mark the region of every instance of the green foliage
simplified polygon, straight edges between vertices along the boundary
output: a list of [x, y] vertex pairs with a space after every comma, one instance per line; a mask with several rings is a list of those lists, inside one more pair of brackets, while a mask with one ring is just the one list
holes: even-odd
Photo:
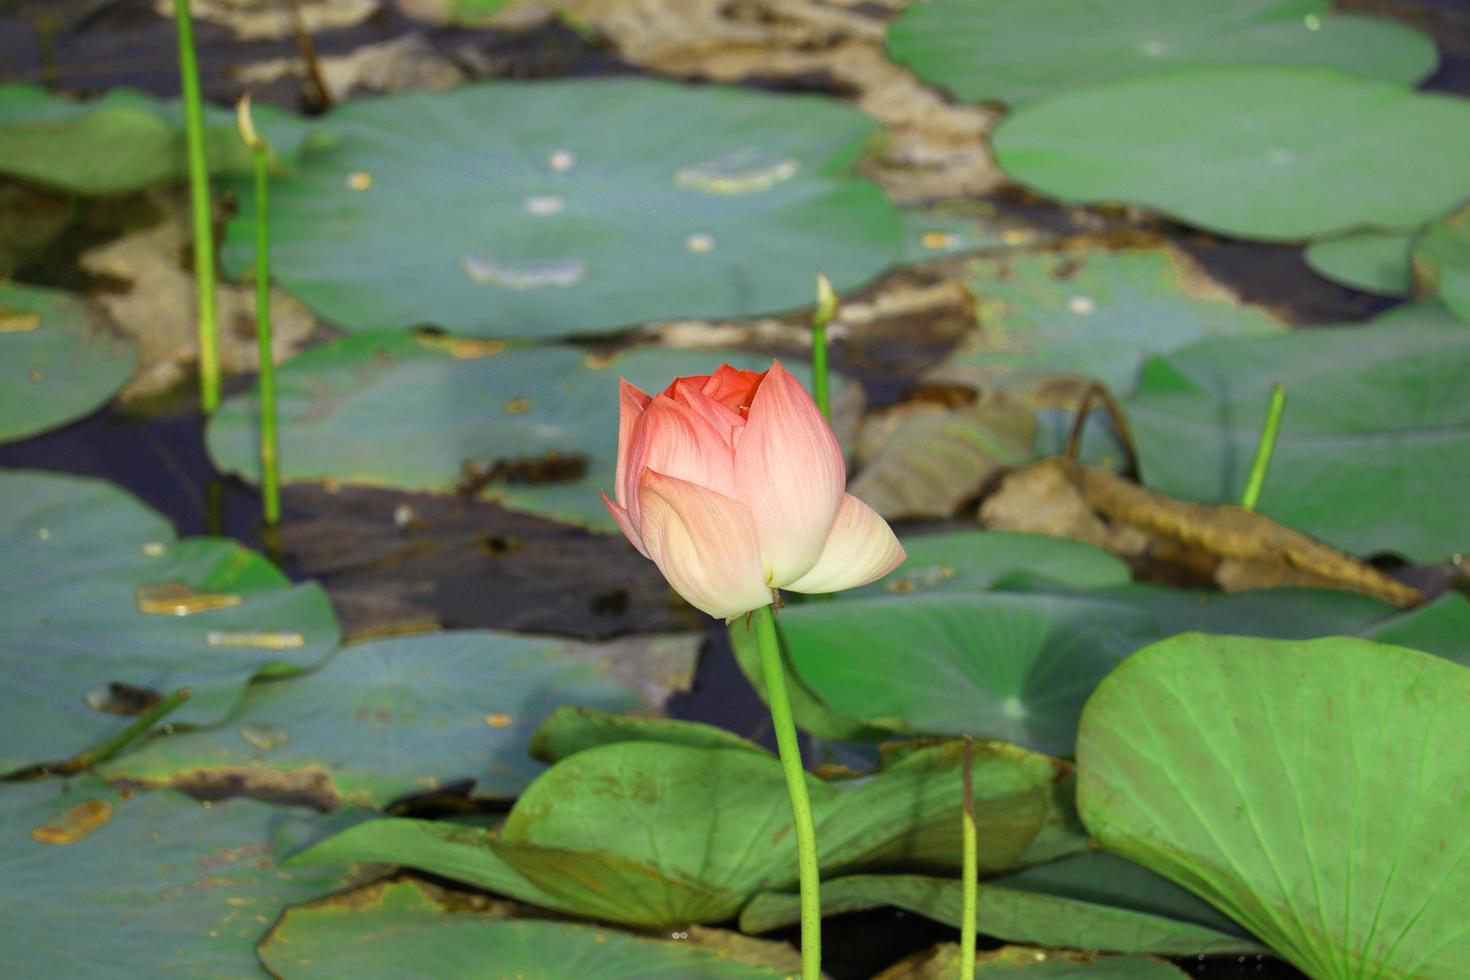
[[1084, 711], [1078, 743], [1079, 806], [1086, 825], [1103, 845], [1182, 884], [1236, 919], [1310, 976], [1333, 980], [1362, 977], [1457, 977], [1470, 972], [1470, 935], [1464, 928], [1464, 910], [1470, 903], [1470, 867], [1464, 862], [1464, 812], [1470, 797], [1470, 758], [1461, 723], [1470, 695], [1470, 669], [1408, 649], [1340, 637], [1301, 643], [1192, 634], [1177, 636], [1134, 655], [1101, 685]]
[[281, 870], [270, 859], [275, 835], [310, 820], [308, 812], [246, 800], [203, 803], [174, 791], [125, 792], [88, 776], [65, 783], [55, 780], [0, 785], [0, 901], [6, 910], [0, 929], [7, 977], [247, 977], [259, 972], [254, 946], [285, 907], [320, 897], [347, 884], [355, 872], [341, 867]]
[[[222, 782], [232, 777], [248, 783], [307, 786], [340, 801], [380, 807], [403, 795], [431, 790], [462, 780], [472, 780], [476, 795], [511, 799], [542, 768], [526, 755], [526, 742], [542, 718], [565, 702], [625, 711], [644, 706], [636, 689], [609, 676], [609, 651], [598, 645], [535, 638], [502, 632], [466, 630], [386, 639], [347, 647], [311, 675], [252, 683], [226, 723], [214, 728], [162, 734], [103, 769], [104, 775], [151, 783], [182, 779], [187, 784]], [[623, 650], [621, 656], [637, 656], [638, 650]]]
[[[130, 89], [113, 89], [93, 102], [77, 102], [50, 94], [36, 85], [0, 84], [0, 173], [78, 194], [115, 194], [182, 179], [187, 172], [183, 110], [179, 101], [164, 102]], [[239, 140], [233, 112], [209, 108], [205, 115], [205, 151], [212, 174], [247, 175], [251, 169], [250, 153]], [[312, 131], [305, 122], [265, 106], [256, 109], [256, 123], [284, 164], [293, 161]]]
[[[738, 367], [767, 369], [770, 359], [738, 352], [635, 348], [609, 360], [566, 345], [504, 349], [456, 339], [383, 332], [352, 335], [294, 358], [277, 373], [282, 475], [284, 481], [323, 480], [447, 492], [464, 478], [467, 465], [488, 476], [484, 494], [510, 507], [611, 531], [615, 527], [597, 492], [613, 493], [618, 435], [617, 393], [620, 376], [654, 394], [679, 375], [707, 374], [726, 359]], [[207, 437], [210, 454], [221, 470], [259, 478], [253, 394], [228, 400], [210, 421]], [[811, 375], [799, 361], [788, 366], [805, 384]]]
[[997, 127], [991, 141], [998, 163], [1009, 176], [1044, 195], [1080, 203], [1111, 201], [1150, 207], [1207, 230], [1243, 238], [1291, 240], [1371, 227], [1412, 228], [1448, 211], [1467, 195], [1467, 182], [1461, 161], [1470, 155], [1470, 103], [1318, 68], [1224, 67], [1183, 69], [1122, 79], [1068, 92], [1021, 109]]
[[452, 908], [431, 898], [419, 884], [404, 882], [377, 886], [344, 900], [329, 900], [289, 911], [259, 950], [262, 961], [274, 975], [290, 980], [349, 975], [477, 980], [486, 977], [575, 977], [590, 980], [781, 980], [782, 972], [686, 945], [568, 923], [507, 918], [504, 914], [484, 913]]
[[1413, 264], [1429, 295], [1437, 295], [1448, 308], [1463, 321], [1470, 324], [1470, 204], [1429, 226], [1413, 244]]
[[[982, 882], [976, 916], [977, 932], [1004, 941], [1114, 952], [1177, 955], [1260, 952], [1264, 949], [1209, 905], [1178, 886], [1134, 863], [1095, 850]], [[823, 889], [823, 913], [827, 916], [891, 905], [958, 928], [963, 914], [960, 880], [914, 875], [856, 875], [827, 881]], [[741, 929], [758, 933], [794, 924], [799, 912], [794, 894], [762, 893], [741, 914]]]
[[324, 591], [316, 584], [293, 585], [271, 563], [229, 540], [206, 538], [175, 540], [169, 524], [126, 493], [95, 480], [22, 470], [0, 471], [0, 712], [7, 720], [8, 734], [0, 748], [0, 774], [38, 763], [61, 761], [122, 733], [149, 702], [186, 686], [193, 696], [167, 719], [174, 724], [211, 725], [226, 719], [252, 676], [300, 671], [320, 662], [339, 642], [338, 625]]
[[105, 404], [128, 379], [137, 360], [134, 348], [103, 328], [79, 300], [63, 292], [0, 282], [0, 401], [0, 443], [27, 437], [73, 421]]
[[1438, 59], [1433, 43], [1415, 32], [1393, 21], [1336, 13], [1330, 0], [1112, 0], [1103, 5], [1072, 0], [933, 0], [906, 8], [889, 27], [888, 46], [893, 58], [923, 78], [970, 102], [1024, 102], [1113, 79], [1174, 68], [1213, 65], [1313, 65], [1333, 67], [1371, 79], [1413, 85], [1433, 72]]
[[1394, 552], [1419, 561], [1434, 561], [1470, 547], [1470, 512], [1463, 506], [1464, 460], [1470, 452], [1470, 402], [1462, 396], [1462, 382], [1470, 368], [1470, 330], [1439, 307], [1398, 310], [1371, 325], [1295, 332], [1283, 337], [1208, 340], [1150, 362], [1127, 413], [1141, 453], [1143, 478], [1150, 487], [1184, 499], [1212, 503], [1236, 501], [1245, 481], [1273, 384], [1282, 383], [1290, 393], [1273, 464], [1258, 507], [1263, 514], [1355, 554]]
[[[826, 100], [643, 80], [601, 79], [469, 85], [442, 93], [398, 95], [346, 104], [326, 118], [335, 141], [303, 155], [299, 171], [272, 184], [272, 256], [278, 282], [324, 318], [350, 329], [403, 328], [429, 323], [455, 332], [490, 337], [556, 337], [614, 330], [657, 318], [753, 315], [809, 305], [814, 274], [822, 270], [840, 291], [862, 284], [897, 259], [903, 242], [899, 217], [877, 186], [851, 175], [877, 124], [852, 108]], [[229, 271], [247, 268], [254, 248], [248, 208], [228, 226], [222, 260]]]
[[1035, 253], [977, 260], [972, 266], [968, 285], [977, 298], [977, 315], [981, 326], [933, 371], [935, 378], [982, 383], [1015, 370], [1036, 375], [1075, 375], [1097, 379], [1118, 395], [1133, 390], [1147, 355], [1171, 351], [1210, 336], [1273, 336], [1283, 332], [1283, 324], [1260, 308], [1245, 306], [1207, 279], [1194, 264], [1173, 248], [1139, 250]]
[[1405, 296], [1411, 289], [1410, 247], [1415, 236], [1410, 232], [1360, 231], [1311, 242], [1303, 254], [1309, 266], [1320, 275], [1353, 288], [1390, 296]]
[[[796, 865], [784, 779], [776, 758], [750, 749], [702, 747], [675, 742], [623, 741], [586, 749], [565, 758], [532, 783], [494, 838], [477, 829], [392, 818], [357, 824], [298, 853], [293, 862], [369, 861], [402, 864], [451, 877], [547, 908], [649, 929], [732, 918], [755, 893], [795, 885]], [[952, 870], [959, 861], [960, 745], [952, 742], [906, 752], [868, 778], [829, 783], [808, 777], [823, 866], [829, 873], [892, 864]], [[988, 831], [980, 840], [980, 867], [989, 874], [1085, 850], [1070, 808], [1070, 767], [999, 742], [979, 744], [974, 765], [974, 795]]]

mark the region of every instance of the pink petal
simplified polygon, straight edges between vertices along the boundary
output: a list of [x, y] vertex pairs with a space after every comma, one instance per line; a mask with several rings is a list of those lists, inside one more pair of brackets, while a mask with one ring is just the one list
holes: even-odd
[[638, 488], [644, 472], [650, 469], [733, 497], [735, 487], [733, 455], [725, 436], [700, 414], [660, 393], [652, 399], [636, 425], [631, 439], [632, 447], [623, 475], [621, 503], [629, 510], [634, 525], [642, 529], [643, 523], [640, 514], [641, 501]]
[[730, 618], [771, 603], [773, 597], [765, 581], [752, 515], [741, 503], [729, 497], [690, 482], [647, 469], [640, 486], [642, 522], [640, 526], [647, 551], [676, 592], [694, 606], [717, 618]]
[[623, 507], [608, 498], [605, 492], [601, 492], [601, 496], [609, 512], [626, 537], [645, 558], [650, 557], [643, 543], [641, 534], [633, 523], [630, 513]]
[[702, 391], [697, 379], [680, 380], [675, 384], [672, 398], [699, 414], [712, 424], [722, 435], [728, 444], [733, 445], [733, 432], [745, 426], [745, 415], [708, 396]]
[[735, 411], [748, 409], [766, 373], [733, 368], [728, 364], [724, 364], [704, 380], [701, 393]]
[[634, 428], [650, 402], [651, 397], [621, 377], [619, 382], [620, 398], [620, 413], [616, 471], [614, 486], [617, 498], [620, 503], [627, 504], [624, 488], [627, 463], [632, 449]]
[[905, 551], [886, 522], [866, 504], [850, 494], [844, 494], [842, 503], [819, 560], [807, 573], [785, 587], [793, 591], [809, 593], [829, 593], [864, 585], [889, 573], [905, 559]]
[[780, 587], [803, 576], [817, 562], [843, 497], [845, 485], [845, 464], [835, 436], [806, 390], [777, 361], [767, 373], [751, 405], [744, 430], [738, 432], [735, 451], [737, 497], [754, 514], [769, 586]]

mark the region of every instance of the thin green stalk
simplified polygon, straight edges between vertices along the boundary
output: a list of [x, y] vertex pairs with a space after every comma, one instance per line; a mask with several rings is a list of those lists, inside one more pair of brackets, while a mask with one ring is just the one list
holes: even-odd
[[280, 488], [276, 393], [271, 338], [270, 303], [270, 249], [268, 192], [270, 147], [254, 130], [248, 93], [239, 104], [239, 126], [242, 138], [252, 152], [255, 202], [256, 304], [256, 328], [259, 350], [260, 453], [264, 520], [269, 527], [280, 521]]
[[189, 168], [194, 240], [194, 268], [196, 280], [201, 408], [208, 415], [218, 408], [220, 388], [212, 207], [205, 152], [203, 106], [195, 48], [192, 22], [188, 0], [175, 0], [179, 64], [185, 116], [187, 153]]
[[976, 963], [978, 888], [978, 859], [977, 830], [974, 812], [972, 779], [973, 761], [973, 739], [967, 735], [964, 739], [963, 771], [962, 850], [962, 903], [960, 961], [961, 980], [974, 980]]
[[1250, 471], [1248, 481], [1241, 498], [1241, 505], [1244, 509], [1252, 511], [1256, 508], [1263, 488], [1265, 478], [1271, 462], [1282, 418], [1286, 393], [1284, 386], [1277, 384], [1272, 387], [1271, 398], [1266, 419]]
[[785, 683], [779, 643], [771, 607], [763, 606], [752, 613], [762, 664], [762, 674], [792, 809], [799, 864], [803, 980], [821, 980], [821, 920], [818, 861], [814, 826], [797, 736]]
[[812, 321], [812, 347], [813, 397], [819, 409], [830, 425], [831, 419], [828, 377], [826, 328], [835, 317], [838, 309], [838, 301], [834, 290], [825, 276], [819, 274], [817, 278], [818, 290], [818, 302]]
[[96, 748], [81, 753], [55, 767], [60, 774], [71, 774], [91, 768], [116, 756], [138, 739], [150, 732], [157, 723], [187, 701], [192, 694], [189, 688], [181, 688], [161, 699], [119, 734]]

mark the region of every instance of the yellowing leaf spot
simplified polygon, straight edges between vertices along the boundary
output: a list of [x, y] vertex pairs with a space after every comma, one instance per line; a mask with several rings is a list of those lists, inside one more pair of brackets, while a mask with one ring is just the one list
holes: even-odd
[[114, 809], [112, 804], [105, 800], [91, 800], [75, 804], [50, 821], [32, 830], [31, 837], [38, 842], [61, 846], [75, 843], [110, 821]]

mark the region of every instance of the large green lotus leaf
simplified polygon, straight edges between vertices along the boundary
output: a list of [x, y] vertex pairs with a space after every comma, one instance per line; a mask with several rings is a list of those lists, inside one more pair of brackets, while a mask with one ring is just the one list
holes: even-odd
[[[511, 507], [611, 531], [616, 529], [599, 496], [598, 489], [613, 491], [618, 437], [618, 379], [622, 377], [654, 394], [678, 376], [709, 373], [725, 359], [739, 367], [765, 369], [770, 359], [738, 352], [637, 348], [610, 360], [565, 345], [497, 350], [499, 346], [390, 332], [351, 335], [292, 359], [277, 374], [282, 474], [286, 481], [326, 480], [409, 489], [449, 491], [462, 479], [467, 464], [489, 475], [485, 493]], [[227, 400], [206, 430], [210, 455], [221, 469], [257, 481], [259, 469], [255, 394]], [[790, 371], [806, 384], [811, 374], [805, 364], [791, 363]]]
[[417, 882], [384, 884], [289, 911], [260, 946], [260, 958], [273, 975], [290, 980], [301, 978], [360, 976], [478, 980], [489, 977], [547, 980], [567, 977], [614, 980], [778, 980], [786, 975], [772, 968], [747, 963], [687, 944], [644, 938], [610, 930], [561, 922], [512, 919], [500, 914], [449, 908], [429, 896]]
[[1105, 4], [1081, 4], [1067, 0], [995, 0], [980, 4], [957, 0], [935, 0], [906, 9], [890, 26], [887, 45], [895, 60], [966, 101], [1024, 102], [1113, 79], [1171, 68], [1206, 65], [1315, 65], [1335, 67], [1365, 77], [1411, 86], [1434, 72], [1438, 58], [1433, 42], [1392, 21], [1333, 13], [1331, 0], [1193, 0], [1184, 4], [1163, 0], [1112, 0]]
[[1470, 703], [1470, 669], [1416, 651], [1347, 638], [1289, 642], [1189, 634], [1169, 639], [1135, 655], [1104, 681], [1086, 707], [1079, 732], [1079, 807], [1089, 828], [1103, 845], [1184, 885], [1238, 921], [1310, 976], [1333, 980], [1362, 977], [1450, 979], [1470, 974], [1470, 934], [1463, 915], [1470, 904], [1470, 868], [1463, 818], [1470, 803], [1470, 750], [1462, 723]]
[[1312, 242], [1304, 252], [1305, 261], [1319, 275], [1357, 289], [1390, 296], [1404, 296], [1410, 292], [1412, 276], [1410, 261], [1410, 248], [1415, 236], [1412, 232], [1360, 231]]
[[125, 492], [97, 480], [22, 470], [0, 471], [0, 710], [10, 730], [0, 747], [0, 772], [65, 759], [121, 734], [155, 698], [187, 686], [193, 695], [167, 719], [174, 724], [209, 725], [225, 720], [252, 676], [301, 670], [316, 664], [339, 643], [339, 629], [326, 594], [315, 584], [292, 585], [271, 563], [230, 540], [203, 538], [176, 541], [168, 524]]
[[104, 405], [127, 380], [137, 362], [134, 348], [100, 326], [79, 300], [61, 292], [0, 282], [0, 443], [26, 437], [72, 421]]
[[[1110, 554], [1081, 543], [1048, 536], [998, 531], [962, 531], [906, 537], [903, 542], [908, 554], [902, 566], [880, 581], [839, 595], [843, 603], [860, 597], [921, 592], [966, 592], [986, 589], [1016, 574], [1030, 574], [1068, 587], [1085, 589], [1126, 583], [1130, 578], [1126, 565]], [[891, 732], [835, 713], [801, 679], [788, 669], [786, 682], [795, 715], [804, 730], [819, 737], [839, 740], [880, 741], [891, 736]], [[737, 662], [757, 691], [764, 692], [759, 652], [753, 632], [743, 620], [731, 623], [728, 633]]]
[[5, 949], [5, 975], [16, 980], [136, 976], [247, 977], [260, 975], [254, 946], [285, 907], [323, 896], [341, 887], [356, 872], [339, 867], [284, 870], [271, 860], [275, 836], [308, 819], [306, 810], [278, 808], [247, 799], [205, 804], [173, 791], [123, 792], [87, 776], [67, 783], [51, 780], [0, 785], [0, 899], [6, 911], [0, 919], [0, 948]]
[[740, 748], [765, 753], [764, 748], [727, 730], [708, 724], [663, 718], [618, 714], [595, 708], [564, 704], [550, 713], [531, 736], [527, 749], [529, 756], [549, 764], [557, 762], [577, 752], [602, 745], [631, 741], [647, 741], [706, 747]]
[[1364, 326], [1305, 331], [1267, 340], [1248, 338], [1206, 341], [1150, 363], [1127, 413], [1140, 450], [1143, 478], [1150, 487], [1186, 500], [1220, 504], [1238, 500], [1259, 439], [1273, 383], [1287, 387], [1286, 409], [1258, 510], [1272, 518], [1355, 554], [1393, 551], [1418, 561], [1433, 561], [1470, 547], [1470, 510], [1464, 506], [1465, 459], [1470, 455], [1470, 399], [1463, 397], [1463, 382], [1470, 370], [1470, 330], [1438, 306], [1413, 318], [1401, 317]]
[[[1052, 977], [1070, 980], [1179, 980], [1189, 975], [1168, 962], [1149, 956], [1123, 955], [1100, 955], [1094, 952], [1034, 948], [1021, 946], [1005, 946], [1000, 949], [976, 953], [975, 975], [986, 980], [1047, 980]], [[875, 980], [950, 980], [960, 974], [962, 953], [959, 944], [947, 943], [911, 955], [883, 971]]]
[[[1070, 754], [1082, 704], [1105, 675], [1130, 653], [1170, 634], [1190, 629], [1303, 638], [1351, 631], [1382, 620], [1394, 610], [1383, 602], [1343, 591], [1284, 589], [1227, 595], [1133, 585], [1082, 592], [935, 592], [806, 603], [785, 610], [776, 618], [790, 672], [802, 686], [802, 697], [792, 697], [798, 725], [828, 737], [877, 739], [884, 731], [998, 738], [1055, 754]], [[731, 630], [738, 660], [754, 684], [759, 679], [759, 660], [737, 622]]]
[[1100, 381], [1119, 394], [1133, 390], [1147, 355], [1173, 350], [1209, 336], [1277, 335], [1284, 325], [1259, 308], [1244, 306], [1212, 281], [1191, 261], [1172, 248], [1111, 252], [1037, 253], [976, 260], [971, 267], [969, 286], [977, 298], [977, 315], [981, 327], [932, 372], [940, 380], [971, 381], [1014, 370], [1043, 375], [1079, 375]]
[[[659, 318], [745, 316], [799, 307], [815, 301], [815, 274], [823, 271], [839, 291], [862, 284], [899, 258], [904, 234], [897, 214], [877, 185], [853, 177], [851, 167], [878, 127], [870, 117], [832, 100], [646, 80], [602, 79], [471, 85], [440, 93], [397, 95], [340, 106], [326, 120], [335, 138], [330, 147], [305, 154], [298, 174], [276, 182], [271, 190], [273, 267], [281, 285], [328, 321], [355, 329], [413, 327], [427, 322], [464, 335], [542, 337], [607, 331]], [[228, 270], [242, 271], [253, 259], [252, 209], [247, 205], [227, 228], [222, 260]]]
[[1290, 240], [1352, 230], [1360, 226], [1412, 228], [1448, 211], [1470, 193], [1470, 182], [1460, 161], [1470, 156], [1470, 101], [1357, 78], [1326, 68], [1222, 67], [1178, 70], [1128, 78], [1062, 94], [1021, 109], [997, 127], [991, 141], [998, 163], [1010, 177], [1045, 195], [1072, 202], [1114, 201], [1155, 208], [1205, 229], [1237, 237]]
[[1470, 204], [1451, 215], [1432, 225], [1415, 241], [1413, 249], [1413, 266], [1429, 291], [1437, 296], [1462, 320], [1470, 324]]
[[[163, 734], [102, 770], [105, 776], [188, 786], [232, 780], [263, 786], [309, 787], [328, 800], [380, 807], [403, 795], [432, 790], [453, 782], [473, 780], [479, 795], [511, 799], [542, 769], [525, 751], [531, 734], [548, 714], [563, 704], [592, 705], [616, 711], [645, 708], [638, 689], [610, 675], [613, 658], [629, 661], [658, 639], [650, 638], [639, 645], [582, 643], [485, 630], [467, 630], [387, 639], [344, 648], [319, 670], [305, 676], [264, 681], [251, 685], [224, 726]], [[692, 662], [700, 638], [685, 640]]]
[[893, 593], [985, 591], [1011, 576], [1023, 573], [1045, 579], [1070, 588], [1086, 589], [1127, 584], [1132, 578], [1127, 564], [1110, 552], [1079, 541], [1040, 534], [994, 530], [963, 530], [938, 533], [907, 535], [901, 539], [907, 555], [901, 566], [875, 583], [842, 593], [842, 599]]
[[[1006, 941], [1115, 952], [1178, 955], [1263, 952], [1263, 948], [1230, 920], [1186, 890], [1136, 864], [1096, 850], [981, 882], [976, 909], [976, 932]], [[823, 915], [833, 915], [892, 905], [957, 928], [963, 920], [962, 883], [959, 879], [906, 875], [853, 875], [822, 883]], [[757, 896], [741, 913], [740, 924], [744, 931], [759, 933], [793, 924], [800, 920], [799, 895], [769, 892]], [[979, 822], [979, 838], [985, 837], [985, 824]]]
[[[181, 178], [188, 172], [183, 114], [179, 101], [162, 102], [135, 90], [115, 88], [93, 102], [78, 102], [53, 95], [36, 85], [0, 85], [0, 172], [82, 195], [119, 193]], [[205, 153], [212, 173], [250, 174], [251, 154], [240, 139], [233, 112], [206, 107]], [[310, 133], [307, 123], [265, 105], [254, 108], [255, 125], [269, 142], [278, 160], [292, 160]]]
[[[366, 861], [401, 864], [450, 877], [551, 909], [647, 928], [725, 920], [760, 890], [783, 888], [796, 883], [796, 859], [780, 762], [764, 752], [653, 742], [617, 742], [576, 752], [537, 779], [517, 803], [497, 837], [474, 828], [395, 818], [362, 822], [296, 853], [292, 862]], [[947, 743], [909, 752], [871, 776], [834, 784], [809, 778], [824, 868], [830, 871], [903, 863], [949, 869], [958, 865], [962, 775], [959, 744]], [[980, 866], [997, 872], [1074, 853], [1088, 846], [1071, 810], [1071, 767], [1013, 746], [979, 742], [973, 762], [974, 799], [992, 831], [980, 845]]]

